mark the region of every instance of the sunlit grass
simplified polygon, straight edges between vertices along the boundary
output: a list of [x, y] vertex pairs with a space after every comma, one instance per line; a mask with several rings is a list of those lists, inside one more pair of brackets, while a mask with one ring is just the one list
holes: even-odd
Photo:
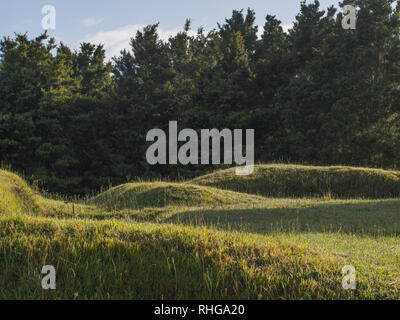
[[259, 165], [255, 166], [253, 174], [248, 176], [237, 176], [234, 169], [221, 170], [195, 179], [189, 182], [192, 184], [215, 187], [223, 189], [262, 195], [270, 197], [321, 197], [342, 198], [346, 199], [351, 198], [387, 198], [400, 197], [400, 172], [377, 169], [347, 167], [341, 166], [325, 167], [279, 164], [271, 164], [269, 165]]
[[[183, 183], [139, 182], [115, 188], [88, 201], [63, 201], [46, 198], [30, 187], [19, 176], [0, 170], [0, 299], [270, 299], [400, 299], [400, 199], [370, 200], [357, 199], [335, 200], [329, 197], [310, 198], [267, 198], [204, 187], [196, 187]], [[48, 264], [55, 265], [57, 272], [57, 290], [48, 292], [41, 289], [41, 267]], [[357, 291], [347, 291], [341, 287], [342, 269], [346, 265], [354, 265], [357, 271]]]

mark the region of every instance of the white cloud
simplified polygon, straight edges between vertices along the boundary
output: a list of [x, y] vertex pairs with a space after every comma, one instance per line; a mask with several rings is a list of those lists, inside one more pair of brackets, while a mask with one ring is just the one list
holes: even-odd
[[293, 23], [291, 24], [286, 24], [282, 25], [283, 30], [284, 32], [288, 32], [289, 29], [293, 28]]
[[264, 28], [263, 26], [259, 26], [258, 29], [257, 36], [260, 40], [264, 32]]
[[86, 26], [95, 26], [100, 24], [105, 20], [102, 18], [86, 18], [82, 20], [82, 24]]
[[[107, 57], [109, 59], [115, 56], [118, 56], [121, 50], [130, 48], [129, 43], [131, 38], [135, 37], [137, 31], [142, 31], [145, 26], [146, 25], [137, 24], [133, 25], [128, 25], [113, 30], [107, 31], [101, 31], [95, 34], [91, 35], [87, 35], [84, 41], [89, 42], [95, 44], [103, 44], [106, 51]], [[168, 40], [168, 38], [175, 35], [182, 30], [177, 28], [176, 29], [164, 30], [159, 27], [158, 32], [159, 38], [163, 40]], [[197, 33], [193, 31], [188, 32], [193, 36]]]
[[[283, 31], [287, 33], [289, 29], [291, 29], [293, 27], [293, 23], [291, 24], [285, 24], [281, 25], [281, 26], [283, 30]], [[258, 31], [257, 35], [259, 39], [260, 39], [264, 32], [264, 26], [260, 26], [258, 27]]]

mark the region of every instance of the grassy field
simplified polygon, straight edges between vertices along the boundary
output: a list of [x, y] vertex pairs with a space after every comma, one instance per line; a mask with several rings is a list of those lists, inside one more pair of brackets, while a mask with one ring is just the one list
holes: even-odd
[[[184, 183], [140, 182], [118, 186], [85, 201], [70, 202], [46, 198], [13, 173], [0, 170], [0, 299], [400, 299], [400, 172], [344, 167], [311, 167], [288, 165], [259, 165], [251, 177], [236, 177], [232, 169], [220, 171]], [[44, 292], [41, 287], [41, 268], [45, 265], [54, 265], [57, 271], [57, 290]], [[357, 272], [357, 289], [348, 291], [342, 288], [342, 267], [353, 264]]]

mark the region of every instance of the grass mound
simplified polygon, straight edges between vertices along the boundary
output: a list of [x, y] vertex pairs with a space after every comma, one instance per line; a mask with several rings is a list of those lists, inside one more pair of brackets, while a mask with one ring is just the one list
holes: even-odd
[[[181, 184], [156, 182], [130, 184], [111, 189], [91, 200], [91, 205], [49, 199], [40, 195], [15, 174], [0, 170], [0, 299], [229, 299], [398, 299], [400, 295], [400, 278], [398, 267], [400, 257], [399, 222], [399, 200], [277, 199], [266, 198], [187, 183]], [[45, 265], [54, 265], [57, 273], [57, 291], [44, 291], [41, 287], [41, 268]], [[353, 264], [357, 271], [357, 291], [347, 291], [342, 288], [342, 267]]]
[[275, 197], [318, 197], [331, 196], [335, 198], [367, 198], [374, 199], [400, 197], [400, 172], [375, 169], [348, 167], [323, 167], [294, 165], [272, 164], [270, 165], [256, 165], [253, 175], [245, 176], [236, 176], [234, 168], [220, 171], [194, 179], [190, 183], [203, 186], [208, 186], [240, 192]]
[[28, 210], [32, 207], [33, 202], [34, 192], [22, 178], [15, 174], [4, 170], [0, 170], [0, 213], [19, 213], [24, 212]]
[[67, 217], [65, 216], [89, 215], [89, 214], [93, 215], [95, 210], [102, 215], [104, 214], [97, 208], [79, 203], [75, 203], [64, 201], [55, 200], [43, 197], [40, 193], [32, 188], [20, 177], [16, 174], [4, 170], [0, 170], [0, 215], [10, 215], [27, 214], [35, 216], [50, 216], [55, 217], [60, 216]]
[[[135, 224], [107, 221], [67, 221], [28, 217], [0, 219], [0, 252], [8, 258], [0, 260], [0, 298], [59, 299], [163, 299], [280, 299], [302, 298], [306, 299], [349, 298], [352, 293], [341, 291], [341, 266], [343, 262], [331, 255], [283, 240], [239, 233], [169, 225]], [[57, 290], [53, 292], [42, 291], [40, 286], [41, 276], [39, 272], [44, 263], [54, 265], [57, 270]]]
[[131, 209], [143, 207], [187, 206], [214, 206], [244, 203], [255, 203], [259, 202], [263, 199], [260, 197], [207, 187], [185, 184], [157, 182], [147, 183], [133, 183], [121, 185], [113, 188], [97, 196], [89, 201], [89, 203], [101, 207], [118, 210], [125, 209]]

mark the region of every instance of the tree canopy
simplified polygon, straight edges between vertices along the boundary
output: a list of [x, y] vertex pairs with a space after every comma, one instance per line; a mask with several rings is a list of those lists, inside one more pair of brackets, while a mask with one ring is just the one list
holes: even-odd
[[323, 10], [317, 0], [309, 4], [303, 2], [292, 28], [286, 32], [276, 16], [266, 15], [264, 28], [259, 33], [253, 10], [235, 10], [230, 18], [209, 33], [200, 28], [195, 35], [190, 31], [191, 25], [188, 19], [182, 31], [164, 42], [158, 35], [158, 24], [149, 25], [132, 37], [129, 50], [125, 50], [111, 61], [107, 61], [103, 46], [83, 42], [78, 50], [73, 50], [44, 33], [31, 41], [25, 33], [5, 38], [0, 43], [0, 161], [56, 192], [83, 194], [112, 183], [120, 183], [135, 177], [168, 176], [192, 176], [209, 167], [151, 166], [146, 162], [146, 133], [153, 128], [167, 129], [169, 121], [178, 121], [180, 127], [198, 130], [208, 128], [255, 129], [255, 157], [260, 162], [280, 161], [330, 165], [339, 164], [392, 168], [400, 167], [400, 5], [393, 0], [346, 0], [340, 6], [351, 4], [357, 8], [357, 26], [355, 30], [345, 30], [342, 26], [342, 9], [333, 7]]

